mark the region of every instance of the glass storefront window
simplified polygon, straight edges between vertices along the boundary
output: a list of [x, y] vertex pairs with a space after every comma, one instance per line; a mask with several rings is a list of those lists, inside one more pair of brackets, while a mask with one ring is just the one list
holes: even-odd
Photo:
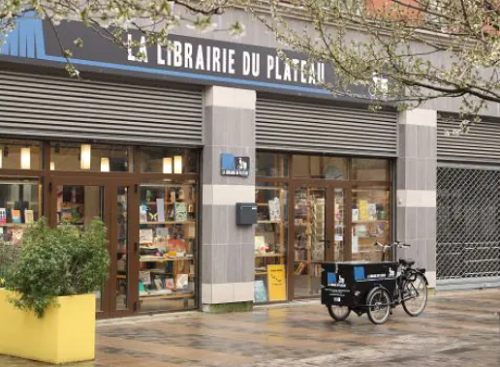
[[38, 170], [42, 168], [42, 153], [41, 144], [37, 142], [20, 140], [8, 139], [0, 139], [0, 169], [11, 169], [34, 170]]
[[51, 146], [50, 170], [55, 171], [77, 171], [100, 172], [127, 172], [132, 171], [132, 166], [131, 149], [123, 146], [113, 145], [91, 144], [83, 143], [81, 144], [53, 142]]
[[284, 154], [269, 153], [263, 152], [257, 152], [256, 157], [256, 177], [276, 177], [280, 178], [284, 177], [288, 177], [288, 156]]
[[288, 218], [287, 189], [285, 185], [261, 183], [256, 189], [256, 199], [258, 214], [258, 222], [255, 231], [255, 303], [261, 303], [287, 300], [286, 261], [286, 252]]
[[41, 186], [38, 180], [34, 179], [0, 178], [0, 239], [8, 243], [18, 246], [20, 245], [25, 230], [27, 226], [40, 218], [41, 210]]
[[171, 310], [194, 307], [195, 283], [195, 264], [196, 218], [197, 198], [195, 181], [178, 181], [164, 180], [141, 184], [139, 193], [140, 197], [139, 217], [140, 223], [139, 243], [140, 249], [140, 269], [139, 298], [141, 305], [141, 311]]
[[352, 161], [352, 172], [353, 180], [362, 181], [390, 181], [390, 161], [383, 159], [364, 159], [353, 158]]
[[381, 261], [381, 251], [373, 246], [376, 240], [383, 244], [388, 244], [390, 241], [390, 219], [391, 215], [390, 210], [390, 192], [388, 188], [380, 187], [359, 187], [352, 190], [352, 260]]
[[141, 156], [141, 173], [181, 174], [198, 173], [198, 155], [196, 151], [180, 148], [168, 148], [146, 147], [142, 147], [140, 152]]
[[347, 177], [347, 158], [320, 156], [295, 155], [292, 158], [293, 165], [292, 170], [294, 178], [307, 178], [314, 179], [337, 180], [345, 180]]
[[[96, 308], [101, 317], [123, 316], [138, 311], [148, 312], [178, 310], [196, 307], [196, 266], [197, 223], [199, 152], [193, 149], [177, 148], [139, 147], [109, 144], [55, 141], [39, 142], [17, 139], [0, 139], [0, 197], [0, 241], [19, 246], [27, 225], [37, 220], [43, 215], [47, 216], [52, 226], [65, 222], [82, 231], [97, 217], [101, 217], [108, 226], [108, 247], [110, 251], [112, 273], [96, 296]], [[46, 191], [49, 201], [46, 206], [48, 213], [42, 213], [42, 194]], [[130, 219], [139, 221], [139, 228], [130, 223]], [[103, 177], [106, 172], [123, 174]], [[137, 248], [140, 256], [134, 256]], [[42, 159], [46, 148], [48, 154]], [[77, 176], [67, 172], [78, 172]], [[47, 186], [43, 191], [42, 182]], [[133, 172], [137, 175], [127, 175]]]

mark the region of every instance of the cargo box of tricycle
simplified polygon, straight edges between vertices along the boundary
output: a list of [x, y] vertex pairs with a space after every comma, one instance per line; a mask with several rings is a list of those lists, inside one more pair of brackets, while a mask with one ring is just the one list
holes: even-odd
[[396, 287], [396, 283], [398, 266], [398, 262], [376, 262], [354, 261], [347, 262], [326, 262], [322, 264], [321, 285], [322, 283], [321, 296], [322, 304], [328, 305], [328, 304], [353, 307], [365, 305], [366, 296], [374, 287], [381, 286], [385, 288], [393, 298]]

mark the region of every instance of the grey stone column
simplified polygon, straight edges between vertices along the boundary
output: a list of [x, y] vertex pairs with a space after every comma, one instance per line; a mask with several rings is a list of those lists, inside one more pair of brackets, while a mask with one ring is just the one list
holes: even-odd
[[426, 268], [430, 287], [435, 288], [436, 280], [436, 187], [437, 165], [437, 112], [433, 110], [415, 109], [399, 113], [399, 156], [397, 167], [397, 239], [403, 242], [409, 243], [412, 247], [407, 250], [398, 252], [399, 257], [406, 257], [415, 259], [417, 266]]
[[[256, 95], [255, 91], [223, 87], [213, 86], [206, 89], [204, 112], [204, 144], [202, 180], [202, 236], [201, 271], [202, 303], [204, 311], [213, 311], [231, 309], [251, 309], [254, 297], [254, 239], [255, 231], [253, 226], [236, 226], [236, 202], [255, 202], [255, 115]], [[246, 178], [221, 176], [220, 169], [221, 153], [231, 153], [237, 156], [250, 156], [250, 177]]]

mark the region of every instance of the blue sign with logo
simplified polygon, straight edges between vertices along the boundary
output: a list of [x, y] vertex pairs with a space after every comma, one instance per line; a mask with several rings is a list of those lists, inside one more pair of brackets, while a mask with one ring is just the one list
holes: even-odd
[[221, 175], [226, 176], [249, 177], [250, 167], [250, 157], [237, 157], [232, 154], [228, 153], [221, 153]]

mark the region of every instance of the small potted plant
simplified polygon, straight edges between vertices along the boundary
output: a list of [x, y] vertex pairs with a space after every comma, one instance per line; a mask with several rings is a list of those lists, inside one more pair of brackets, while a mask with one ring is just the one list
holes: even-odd
[[56, 364], [89, 360], [95, 359], [95, 319], [96, 305], [95, 292], [100, 290], [108, 274], [109, 258], [105, 225], [99, 218], [94, 219], [90, 227], [81, 233], [76, 227], [64, 223], [55, 228], [50, 228], [47, 224], [47, 220], [43, 218], [28, 227], [23, 237], [20, 252], [3, 245], [5, 251], [14, 252], [3, 256], [4, 264], [0, 269], [5, 289], [0, 289], [0, 354], [4, 354]]

